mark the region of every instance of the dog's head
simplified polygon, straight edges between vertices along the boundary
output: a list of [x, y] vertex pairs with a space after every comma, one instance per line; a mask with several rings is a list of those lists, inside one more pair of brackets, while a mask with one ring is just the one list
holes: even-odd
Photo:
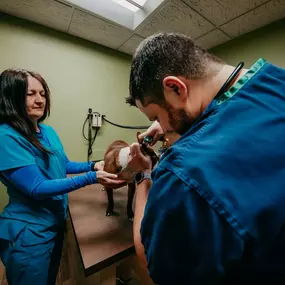
[[[130, 151], [130, 147], [127, 143], [123, 141], [117, 140], [112, 143], [108, 148], [105, 153], [104, 158], [105, 165], [104, 170], [111, 173], [118, 173], [121, 178], [129, 182], [132, 182], [134, 177], [135, 173], [131, 172], [131, 171], [127, 166], [129, 159]], [[152, 169], [155, 167], [159, 160], [159, 157], [151, 147], [139, 141], [138, 137], [140, 133], [137, 133], [137, 139], [141, 146], [142, 153], [147, 156], [151, 158], [152, 165]]]

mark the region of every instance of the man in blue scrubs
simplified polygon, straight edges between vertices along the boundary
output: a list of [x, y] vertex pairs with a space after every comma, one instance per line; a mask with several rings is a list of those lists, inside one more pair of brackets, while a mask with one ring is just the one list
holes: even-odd
[[155, 123], [150, 129], [140, 136], [151, 135], [156, 142], [161, 135], [175, 132], [182, 136], [165, 152], [150, 178], [151, 166], [149, 159], [143, 156], [137, 143], [131, 145], [131, 158], [127, 167], [139, 172], [136, 176], [137, 185], [134, 230], [134, 237], [137, 254], [142, 264], [148, 267], [150, 275], [156, 284], [164, 285], [183, 284], [199, 285], [203, 284], [258, 284], [263, 280], [269, 284], [284, 284], [285, 278], [285, 70], [269, 63], [262, 59], [257, 60], [249, 69], [242, 69], [218, 97], [215, 96], [235, 69], [198, 46], [187, 36], [174, 33], [160, 33], [148, 38], [141, 43], [133, 57], [130, 78], [130, 94], [127, 102], [136, 107]]

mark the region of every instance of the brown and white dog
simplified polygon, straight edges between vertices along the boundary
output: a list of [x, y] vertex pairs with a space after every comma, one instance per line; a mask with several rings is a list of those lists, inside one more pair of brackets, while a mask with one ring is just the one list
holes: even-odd
[[[108, 147], [104, 155], [104, 171], [111, 173], [118, 174], [120, 173], [120, 179], [123, 179], [127, 181], [128, 189], [127, 214], [129, 220], [132, 220], [134, 216], [132, 205], [136, 187], [134, 181], [135, 173], [131, 172], [127, 167], [130, 150], [129, 144], [124, 141], [120, 140], [116, 140]], [[106, 216], [112, 216], [114, 213], [114, 209], [113, 188], [105, 188], [107, 194], [108, 202], [106, 212]], [[154, 167], [158, 161], [158, 157], [154, 151], [150, 147], [146, 148], [142, 148], [142, 152], [146, 155], [150, 155], [152, 162], [152, 167]], [[138, 135], [141, 133], [137, 133], [137, 137]]]

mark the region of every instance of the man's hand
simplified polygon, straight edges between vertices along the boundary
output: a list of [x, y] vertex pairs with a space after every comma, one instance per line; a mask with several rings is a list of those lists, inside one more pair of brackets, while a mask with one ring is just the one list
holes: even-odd
[[96, 174], [98, 183], [102, 184], [104, 187], [108, 188], [112, 188], [114, 189], [119, 188], [127, 184], [125, 180], [120, 180], [118, 179], [116, 174], [113, 174], [100, 170], [96, 172]]
[[94, 165], [94, 170], [97, 171], [105, 169], [104, 168], [104, 161], [98, 161], [100, 162], [96, 162]]
[[141, 133], [138, 137], [139, 141], [142, 142], [143, 138], [147, 136], [149, 136], [153, 137], [153, 142], [149, 145], [152, 146], [162, 137], [163, 137], [164, 133], [160, 125], [156, 120], [145, 132]]
[[129, 159], [127, 167], [132, 171], [134, 172], [151, 171], [152, 167], [152, 164], [151, 159], [149, 156], [145, 156], [141, 151], [141, 147], [140, 147], [139, 143], [133, 143], [130, 147], [130, 152]]

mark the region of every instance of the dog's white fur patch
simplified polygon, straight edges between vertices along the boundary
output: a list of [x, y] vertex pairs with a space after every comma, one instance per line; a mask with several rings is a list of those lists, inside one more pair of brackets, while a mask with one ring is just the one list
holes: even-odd
[[130, 153], [130, 147], [124, 147], [126, 148], [122, 148], [119, 153], [119, 163], [122, 167], [123, 168], [127, 166], [128, 164], [129, 157]]
[[119, 153], [119, 163], [122, 168], [122, 169], [119, 173], [119, 178], [125, 180], [130, 183], [134, 181], [134, 179], [135, 173], [133, 172], [127, 167], [130, 153], [130, 147], [124, 147], [126, 148], [122, 148]]

